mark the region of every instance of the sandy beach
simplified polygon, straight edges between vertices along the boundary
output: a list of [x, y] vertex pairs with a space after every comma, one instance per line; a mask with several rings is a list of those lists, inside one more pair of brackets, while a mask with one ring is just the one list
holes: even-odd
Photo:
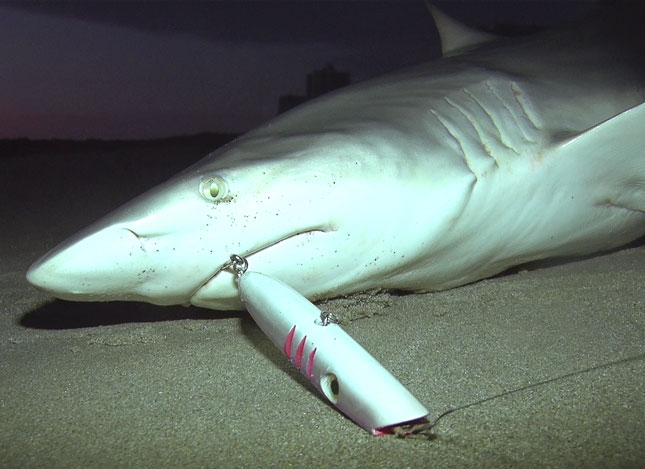
[[0, 467], [33, 467], [643, 467], [645, 449], [645, 242], [591, 258], [539, 265], [444, 292], [424, 294], [362, 294], [325, 302], [325, 309], [339, 316], [345, 329], [401, 381], [430, 411], [430, 421], [451, 410], [434, 426], [432, 438], [373, 437], [329, 405], [267, 339], [246, 313], [128, 303], [74, 303], [56, 300], [28, 285], [23, 274], [34, 260], [65, 237], [209, 152], [215, 141], [203, 138], [188, 141], [111, 145], [60, 145], [55, 155], [25, 142], [0, 152], [3, 169], [0, 179], [2, 238], [0, 246]]

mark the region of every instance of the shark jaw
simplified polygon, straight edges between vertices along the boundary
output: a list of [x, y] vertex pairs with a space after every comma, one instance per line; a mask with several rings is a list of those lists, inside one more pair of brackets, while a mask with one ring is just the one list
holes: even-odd
[[[333, 235], [335, 230], [329, 228], [325, 229], [315, 229], [299, 232], [255, 250], [241, 254], [241, 256], [252, 262], [253, 268], [265, 271], [274, 270], [275, 265], [284, 269], [285, 265], [295, 265], [299, 263], [291, 246], [311, 246], [317, 244], [321, 246], [318, 250], [325, 251], [324, 245]], [[234, 308], [238, 309], [242, 306], [239, 300], [239, 293], [235, 281], [235, 276], [229, 259], [218, 267], [212, 276], [205, 280], [194, 292], [190, 297], [190, 305], [222, 310]], [[281, 276], [286, 277], [284, 270]]]
[[[141, 236], [131, 229], [114, 227], [101, 230], [78, 241], [73, 240], [54, 249], [35, 262], [27, 271], [27, 280], [33, 285], [62, 299], [73, 301], [143, 301], [160, 305], [193, 305], [223, 310], [240, 308], [239, 297], [232, 273], [228, 270], [230, 263], [228, 256], [220, 257], [203, 270], [211, 271], [200, 283], [199, 276], [191, 275], [189, 283], [174, 286], [161, 278], [155, 279], [156, 270], [163, 264], [149, 255]], [[287, 246], [293, 244], [311, 245], [319, 237], [331, 232], [331, 229], [313, 229], [299, 232], [273, 241], [265, 241], [265, 246], [242, 252], [256, 265], [289, 263], [290, 255]], [[127, 255], [116, 260], [113, 249]]]

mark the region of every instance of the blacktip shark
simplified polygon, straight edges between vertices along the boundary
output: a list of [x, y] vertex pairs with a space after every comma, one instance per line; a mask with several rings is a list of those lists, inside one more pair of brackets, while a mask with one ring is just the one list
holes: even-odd
[[162, 184], [132, 200], [53, 249], [30, 267], [26, 277], [32, 284], [63, 299], [84, 301], [139, 300], [161, 305], [190, 304], [218, 310], [243, 309], [228, 257], [234, 252], [250, 260], [257, 271], [275, 277], [313, 300], [373, 289], [388, 289], [421, 292], [442, 290], [473, 282], [526, 262], [556, 256], [583, 255], [617, 247], [645, 235], [645, 45], [642, 24], [607, 15], [579, 24], [525, 38], [497, 39], [471, 31], [435, 11], [445, 54], [441, 59], [348, 87], [299, 107], [246, 134]]

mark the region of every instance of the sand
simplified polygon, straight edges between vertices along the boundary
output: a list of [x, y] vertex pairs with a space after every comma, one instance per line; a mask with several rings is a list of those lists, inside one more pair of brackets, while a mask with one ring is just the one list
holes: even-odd
[[164, 307], [135, 303], [73, 303], [56, 300], [30, 286], [23, 277], [27, 267], [45, 250], [105, 212], [206, 153], [204, 142], [173, 145], [63, 147], [58, 154], [46, 154], [29, 147], [2, 152], [2, 231], [0, 258], [0, 467], [8, 467], [492, 467], [642, 467], [645, 453], [645, 243], [588, 259], [541, 266], [440, 293], [404, 295], [370, 294], [328, 301], [324, 308], [340, 316], [346, 330], [389, 369], [430, 411], [430, 420], [452, 410], [437, 422], [431, 438], [373, 437], [327, 404], [260, 331], [246, 313], [224, 313], [194, 308]]

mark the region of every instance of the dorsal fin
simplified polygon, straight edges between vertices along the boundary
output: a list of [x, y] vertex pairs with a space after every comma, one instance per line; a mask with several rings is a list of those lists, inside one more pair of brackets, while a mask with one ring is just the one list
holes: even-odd
[[450, 17], [440, 10], [428, 0], [426, 0], [426, 5], [432, 16], [440, 36], [443, 56], [452, 55], [488, 42], [497, 39], [497, 36], [473, 29]]

